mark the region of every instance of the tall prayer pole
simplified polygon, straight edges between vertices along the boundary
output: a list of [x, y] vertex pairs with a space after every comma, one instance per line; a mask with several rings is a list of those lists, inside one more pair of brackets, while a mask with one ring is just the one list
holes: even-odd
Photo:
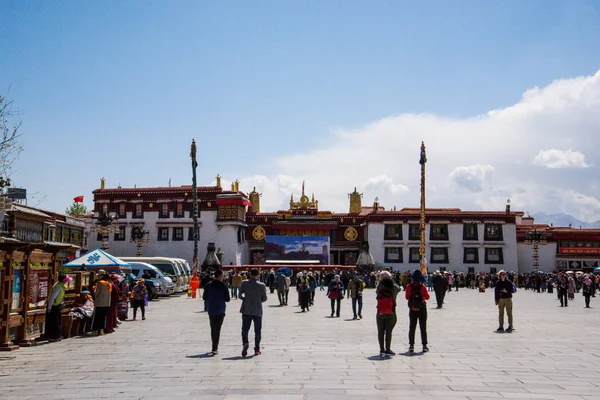
[[191, 150], [192, 170], [193, 173], [192, 178], [193, 206], [193, 220], [194, 224], [193, 229], [194, 237], [193, 235], [194, 241], [193, 264], [195, 269], [199, 271], [198, 258], [198, 252], [199, 230], [198, 220], [199, 214], [197, 191], [196, 171], [197, 167], [196, 155], [197, 151], [196, 147], [195, 140], [192, 140]]
[[420, 246], [419, 250], [420, 258], [421, 271], [424, 275], [427, 270], [427, 260], [425, 256], [425, 203], [426, 199], [425, 190], [425, 169], [427, 160], [426, 156], [426, 152], [424, 142], [422, 142], [419, 162], [421, 166], [421, 181], [420, 188], [421, 192], [420, 207]]

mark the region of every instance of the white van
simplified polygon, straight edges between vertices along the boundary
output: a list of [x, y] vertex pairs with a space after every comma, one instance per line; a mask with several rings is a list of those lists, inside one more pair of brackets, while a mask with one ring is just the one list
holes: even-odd
[[175, 292], [175, 288], [171, 278], [167, 276], [160, 270], [156, 267], [150, 264], [143, 262], [132, 261], [128, 261], [131, 267], [133, 273], [137, 278], [141, 278], [145, 274], [149, 275], [153, 279], [158, 280], [164, 288], [162, 295], [170, 295]]
[[191, 278], [191, 271], [188, 264], [186, 260], [178, 258], [173, 258], [174, 261], [177, 262], [184, 276], [185, 286], [186, 284], [186, 290], [189, 289], [189, 286]]
[[185, 290], [184, 276], [178, 264], [173, 259], [164, 257], [119, 257], [121, 260], [129, 262], [144, 262], [153, 265], [169, 277], [170, 277], [174, 285], [176, 294], [182, 292]]

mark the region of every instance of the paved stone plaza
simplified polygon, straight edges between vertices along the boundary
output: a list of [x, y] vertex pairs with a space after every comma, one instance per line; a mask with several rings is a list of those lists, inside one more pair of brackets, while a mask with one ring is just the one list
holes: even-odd
[[390, 359], [380, 360], [376, 338], [374, 290], [366, 290], [364, 320], [352, 321], [350, 300], [344, 300], [341, 318], [331, 319], [325, 292], [317, 292], [316, 304], [309, 313], [301, 314], [298, 307], [278, 307], [275, 293], [265, 305], [262, 356], [241, 358], [239, 301], [232, 299], [224, 325], [219, 356], [209, 357], [205, 354], [210, 348], [208, 317], [201, 310], [201, 302], [184, 297], [175, 297], [150, 303], [147, 321], [124, 322], [115, 334], [98, 337], [76, 338], [0, 354], [0, 399], [77, 399], [100, 398], [133, 399], [186, 398], [211, 399], [390, 399], [422, 397], [445, 399], [600, 399], [600, 346], [596, 332], [600, 317], [600, 298], [592, 298], [592, 309], [584, 309], [581, 294], [566, 308], [560, 308], [555, 294], [535, 294], [521, 289], [515, 296], [515, 333], [497, 335], [497, 308], [493, 305], [493, 292], [479, 293], [470, 289], [449, 293], [444, 310], [429, 309], [429, 338], [431, 352], [407, 356], [407, 309], [403, 300], [399, 302], [399, 318], [392, 349], [400, 354]]

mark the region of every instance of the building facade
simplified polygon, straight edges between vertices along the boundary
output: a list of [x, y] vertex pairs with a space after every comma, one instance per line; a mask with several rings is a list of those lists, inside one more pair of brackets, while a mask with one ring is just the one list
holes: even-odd
[[[329, 238], [329, 265], [355, 265], [360, 251], [361, 242], [368, 241], [376, 265], [390, 267], [396, 270], [415, 269], [419, 263], [418, 251], [420, 238], [418, 209], [386, 210], [376, 202], [370, 207], [362, 206], [362, 194], [355, 190], [349, 194], [349, 210], [343, 213], [321, 210], [313, 194], [310, 198], [302, 188], [301, 197], [296, 201], [292, 195], [288, 209], [274, 212], [260, 212], [260, 194], [255, 189], [247, 195], [239, 190], [239, 183], [232, 184], [231, 190], [224, 190], [217, 176], [217, 186], [198, 187], [199, 214], [199, 261], [203, 261], [208, 243], [213, 243], [222, 251], [223, 265], [265, 265], [265, 244], [268, 236], [316, 236]], [[136, 256], [136, 243], [131, 237], [132, 228], [139, 227], [147, 232], [143, 250], [143, 256], [161, 256], [186, 258], [191, 264], [193, 253], [192, 186], [144, 188], [105, 188], [102, 180], [101, 188], [94, 191], [94, 210], [96, 217], [103, 211], [118, 216], [108, 241], [110, 252], [117, 256]], [[518, 226], [522, 224], [523, 212], [511, 212], [509, 206], [503, 211], [474, 212], [451, 208], [426, 210], [426, 255], [431, 269], [484, 272], [491, 272], [501, 269], [517, 271], [520, 267], [519, 254], [526, 256], [526, 250], [519, 247], [517, 239]], [[102, 235], [92, 232], [96, 221], [91, 218], [87, 220], [88, 248], [101, 247]]]
[[4, 217], [2, 221], [2, 233], [0, 237], [0, 242], [39, 245], [42, 250], [44, 246], [53, 248], [57, 258], [65, 261], [85, 250], [85, 224], [83, 219], [75, 218], [63, 214], [15, 203], [5, 205], [4, 212]]
[[[93, 249], [102, 247], [102, 233], [94, 232], [97, 219], [100, 213], [105, 212], [118, 218], [112, 225], [113, 232], [109, 233], [108, 242], [108, 251], [117, 256], [136, 256], [137, 246], [132, 237], [132, 230], [139, 227], [145, 232], [142, 252], [143, 256], [166, 256], [186, 259], [192, 265], [194, 233], [192, 190], [192, 186], [141, 188], [106, 188], [103, 179], [100, 188], [94, 191], [94, 218], [87, 218], [86, 229], [88, 236], [88, 248]], [[245, 241], [245, 219], [246, 209], [250, 203], [244, 194], [234, 185], [230, 191], [223, 190], [218, 177], [216, 187], [198, 187], [199, 223], [199, 261], [203, 260], [209, 242], [216, 243], [224, 255], [223, 264], [240, 264], [247, 263], [247, 245]]]
[[543, 224], [535, 224], [533, 218], [523, 218], [522, 224], [518, 226], [517, 240], [518, 246], [519, 271], [531, 271], [534, 267], [534, 247], [530, 235], [533, 231], [541, 235], [537, 244], [538, 250], [538, 270], [546, 272], [572, 270], [590, 272], [600, 265], [600, 229], [586, 229], [567, 227], [556, 227]]

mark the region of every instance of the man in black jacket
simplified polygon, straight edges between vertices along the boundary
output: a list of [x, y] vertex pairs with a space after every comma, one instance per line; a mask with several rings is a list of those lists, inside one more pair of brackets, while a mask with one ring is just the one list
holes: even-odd
[[[504, 270], [499, 271], [499, 279], [495, 286], [495, 303], [499, 309], [499, 327], [496, 332], [507, 332], [509, 333], [513, 331], [512, 298], [512, 294], [514, 291], [512, 282], [508, 279]], [[506, 310], [509, 326], [505, 331], [503, 327], [504, 321], [504, 310]]]
[[225, 317], [226, 305], [225, 303], [230, 301], [229, 290], [223, 281], [224, 277], [223, 271], [219, 269], [215, 271], [214, 278], [205, 287], [203, 293], [203, 299], [207, 306], [211, 331], [212, 350], [210, 354], [214, 356], [218, 354], [218, 348], [220, 337], [221, 328]]
[[447, 283], [444, 277], [440, 273], [439, 271], [435, 271], [432, 280], [432, 282], [436, 298], [437, 305], [436, 309], [441, 309], [444, 302], [445, 295], [447, 288]]

